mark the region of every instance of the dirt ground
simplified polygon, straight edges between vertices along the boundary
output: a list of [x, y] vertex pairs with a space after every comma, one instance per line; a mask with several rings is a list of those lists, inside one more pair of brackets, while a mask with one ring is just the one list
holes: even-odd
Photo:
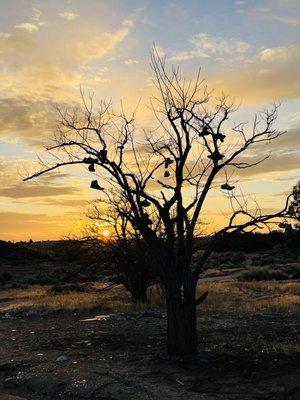
[[[25, 309], [2, 317], [0, 321], [0, 399], [13, 400], [16, 396], [30, 400], [84, 399], [119, 400], [174, 399], [237, 400], [264, 399], [295, 400], [300, 398], [300, 375], [299, 314], [294, 306], [290, 311], [271, 308], [264, 308], [246, 312], [227, 308], [207, 307], [199, 310], [199, 364], [186, 362], [170, 363], [165, 355], [165, 339], [166, 319], [163, 309], [152, 310], [142, 309], [110, 310], [100, 307], [89, 309], [32, 313]], [[2, 294], [1, 303], [9, 303], [9, 298]]]

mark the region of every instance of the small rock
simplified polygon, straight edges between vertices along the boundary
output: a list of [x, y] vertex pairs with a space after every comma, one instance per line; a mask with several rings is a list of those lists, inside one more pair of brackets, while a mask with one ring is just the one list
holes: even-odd
[[62, 356], [57, 357], [55, 361], [60, 364], [64, 364], [68, 361], [68, 357], [64, 355], [60, 355]]
[[77, 381], [76, 383], [80, 385], [85, 385], [87, 383], [86, 379], [81, 380], [83, 381]]
[[2, 319], [11, 319], [14, 317], [9, 313], [5, 313], [2, 317]]

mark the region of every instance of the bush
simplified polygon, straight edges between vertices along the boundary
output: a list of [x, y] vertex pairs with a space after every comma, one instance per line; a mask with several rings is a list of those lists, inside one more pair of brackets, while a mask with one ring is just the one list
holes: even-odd
[[237, 252], [232, 254], [232, 258], [231, 259], [234, 264], [239, 263], [243, 263], [246, 259], [246, 258], [245, 254], [241, 252]]
[[294, 272], [293, 270], [291, 276], [292, 278], [293, 279], [300, 279], [300, 266], [298, 266], [294, 268]]
[[296, 263], [298, 264], [288, 264], [285, 269], [286, 272], [290, 275], [291, 279], [300, 279], [300, 264]]
[[12, 277], [12, 275], [11, 274], [7, 272], [4, 272], [0, 274], [0, 284], [4, 284], [3, 285], [8, 282], [11, 281]]
[[278, 270], [274, 270], [265, 268], [256, 268], [249, 271], [247, 271], [241, 274], [242, 275], [238, 278], [241, 280], [250, 281], [262, 281], [267, 280], [265, 281], [276, 280], [286, 280], [290, 278], [288, 274], [286, 272]]

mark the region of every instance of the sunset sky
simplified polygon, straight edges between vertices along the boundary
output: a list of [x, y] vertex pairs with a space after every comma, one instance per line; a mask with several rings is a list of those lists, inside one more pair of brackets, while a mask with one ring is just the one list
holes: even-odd
[[[167, 57], [167, 63], [179, 65], [188, 77], [201, 65], [203, 77], [209, 85], [234, 97], [241, 106], [234, 120], [251, 120], [254, 112], [275, 101], [281, 101], [277, 128], [288, 131], [271, 145], [272, 157], [262, 164], [238, 176], [243, 192], [255, 196], [264, 209], [276, 210], [283, 206], [285, 195], [300, 178], [300, 0], [209, 0], [173, 0], [45, 0], [41, 1], [21, 0], [0, 0], [0, 240], [58, 239], [78, 230], [85, 213], [87, 203], [97, 196], [89, 188], [90, 177], [86, 174], [73, 174], [70, 168], [31, 182], [22, 182], [22, 178], [35, 170], [37, 155], [43, 155], [43, 146], [48, 143], [56, 124], [55, 106], [74, 105], [80, 101], [80, 86], [87, 93], [93, 90], [97, 99], [111, 98], [117, 105], [122, 98], [127, 108], [134, 107], [141, 98], [139, 125], [150, 126], [152, 117], [146, 105], [153, 88], [149, 63], [150, 50], [154, 42], [159, 52]], [[225, 200], [217, 191], [207, 207], [207, 216], [218, 225], [218, 215], [224, 208]], [[263, 156], [268, 150], [265, 146], [256, 151]]]

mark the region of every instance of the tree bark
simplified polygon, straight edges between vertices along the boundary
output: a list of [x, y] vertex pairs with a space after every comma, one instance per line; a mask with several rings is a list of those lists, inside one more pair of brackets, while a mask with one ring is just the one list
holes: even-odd
[[171, 294], [167, 294], [167, 316], [168, 320], [167, 335], [167, 344], [168, 354], [171, 359], [182, 359], [198, 355], [197, 327], [196, 314], [196, 306], [194, 296], [189, 296], [186, 298], [182, 299], [178, 291]]

